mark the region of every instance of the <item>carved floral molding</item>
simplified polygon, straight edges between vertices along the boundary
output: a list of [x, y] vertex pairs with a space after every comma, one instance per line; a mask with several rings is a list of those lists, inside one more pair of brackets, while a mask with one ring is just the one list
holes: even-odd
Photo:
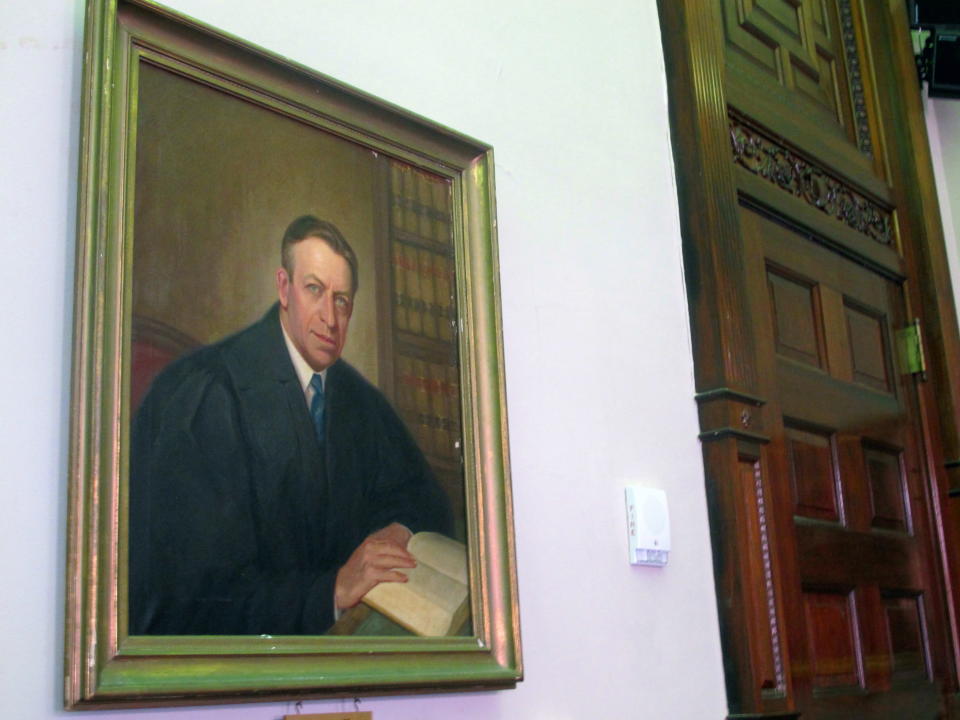
[[892, 243], [892, 225], [890, 212], [793, 152], [731, 116], [729, 123], [734, 162], [872, 239], [885, 245]]

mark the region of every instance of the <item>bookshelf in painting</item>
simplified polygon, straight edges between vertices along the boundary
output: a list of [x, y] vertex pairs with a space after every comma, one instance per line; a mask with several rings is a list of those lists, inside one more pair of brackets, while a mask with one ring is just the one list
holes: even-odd
[[449, 180], [420, 170], [400, 161], [387, 160], [384, 178], [390, 210], [382, 240], [386, 244], [381, 255], [389, 259], [389, 268], [384, 268], [389, 279], [389, 302], [383, 296], [381, 304], [390, 329], [383, 359], [394, 403], [451, 500], [458, 539], [464, 540], [464, 492], [461, 439], [460, 377], [457, 351], [455, 270], [451, 212], [451, 188]]

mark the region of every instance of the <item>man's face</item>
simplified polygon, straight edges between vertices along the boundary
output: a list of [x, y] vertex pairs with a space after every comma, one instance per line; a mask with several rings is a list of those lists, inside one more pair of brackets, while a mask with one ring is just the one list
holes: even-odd
[[353, 305], [350, 268], [346, 260], [332, 250], [322, 238], [309, 237], [292, 246], [293, 278], [281, 267], [276, 276], [283, 325], [294, 344], [314, 371], [319, 372], [330, 366], [339, 358], [345, 344]]

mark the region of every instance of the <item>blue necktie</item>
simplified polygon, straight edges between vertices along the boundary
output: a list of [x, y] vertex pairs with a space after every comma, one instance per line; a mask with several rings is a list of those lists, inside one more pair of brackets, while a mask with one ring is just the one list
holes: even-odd
[[310, 405], [310, 410], [314, 423], [318, 441], [322, 444], [324, 440], [324, 394], [323, 381], [320, 374], [314, 374], [310, 383], [315, 392]]

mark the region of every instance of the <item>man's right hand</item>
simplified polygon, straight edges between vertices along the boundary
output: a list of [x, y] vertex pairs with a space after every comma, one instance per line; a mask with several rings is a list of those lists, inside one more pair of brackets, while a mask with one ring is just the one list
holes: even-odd
[[345, 564], [337, 573], [335, 588], [335, 601], [338, 609], [344, 610], [355, 606], [367, 592], [381, 582], [406, 582], [408, 577], [396, 568], [416, 568], [416, 560], [405, 548], [410, 536], [410, 531], [396, 523], [371, 534], [356, 549]]

